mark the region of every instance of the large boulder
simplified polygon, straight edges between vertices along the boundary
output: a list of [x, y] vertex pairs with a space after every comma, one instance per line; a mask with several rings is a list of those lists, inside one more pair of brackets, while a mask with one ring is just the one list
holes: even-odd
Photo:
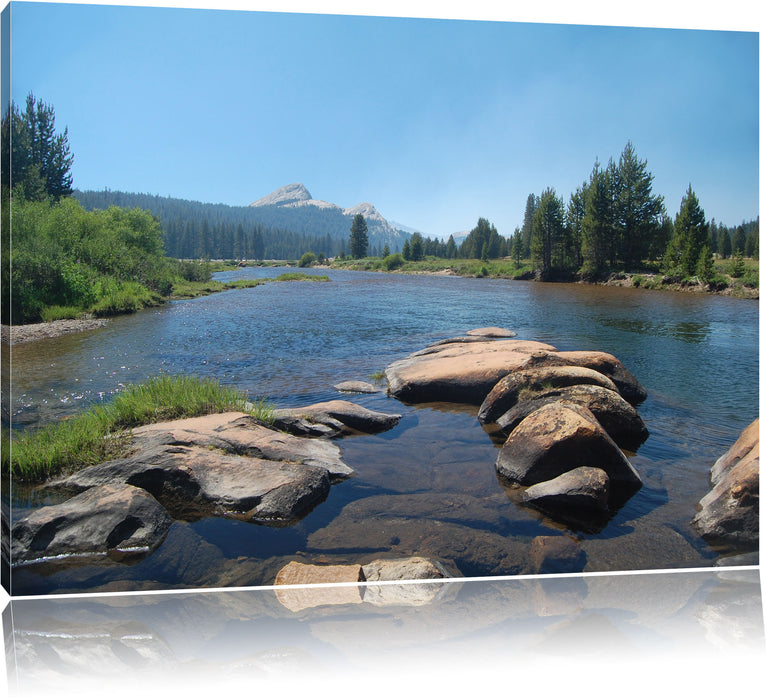
[[555, 389], [550, 389], [524, 394], [524, 398], [498, 418], [495, 422], [495, 427], [507, 437], [518, 424], [534, 411], [544, 405], [554, 402], [562, 402], [578, 404], [588, 408], [608, 434], [621, 449], [635, 451], [650, 435], [643, 420], [634, 407], [626, 401], [616, 392], [602, 386], [583, 384]]
[[512, 432], [500, 451], [496, 463], [497, 472], [508, 481], [528, 486], [552, 479], [577, 467], [590, 466], [599, 468], [606, 472], [613, 485], [629, 490], [639, 488], [642, 482], [638, 474], [625, 456], [589, 410], [582, 406], [570, 403], [554, 402], [539, 408], [524, 419]]
[[[533, 369], [562, 366], [587, 368], [607, 377], [615, 387], [605, 382], [605, 387], [615, 389], [630, 403], [635, 405], [646, 398], [646, 390], [616, 357], [608, 353], [593, 351], [560, 351], [547, 343], [509, 338], [513, 332], [495, 328], [484, 328], [469, 331], [467, 335], [439, 341], [389, 365], [385, 371], [388, 394], [408, 403], [439, 402], [450, 402], [480, 405], [500, 379], [512, 373]], [[594, 379], [589, 375], [587, 382], [602, 381]]]
[[505, 375], [527, 366], [533, 353], [541, 351], [548, 352], [556, 350], [552, 346], [534, 341], [510, 339], [491, 339], [471, 336], [466, 339], [456, 339], [432, 346], [390, 364], [385, 371], [388, 394], [409, 403], [435, 402], [439, 401], [479, 405], [498, 381]]
[[128, 484], [148, 490], [175, 518], [190, 520], [212, 516], [221, 516], [280, 526], [295, 522], [327, 497], [331, 483], [353, 472], [340, 459], [339, 447], [327, 441], [295, 437], [263, 426], [249, 416], [237, 413], [226, 413], [147, 426], [135, 430], [133, 436], [133, 452], [127, 457], [86, 468], [68, 477], [51, 483], [52, 487], [76, 492], [107, 484]]
[[56, 505], [42, 507], [17, 522], [13, 527], [11, 553], [14, 564], [38, 561], [56, 557], [63, 561], [71, 557], [110, 558], [136, 557], [154, 550], [164, 538], [172, 522], [168, 512], [147, 492], [131, 485], [117, 484], [96, 487]]
[[617, 391], [615, 384], [607, 377], [599, 372], [588, 368], [571, 365], [533, 367], [507, 375], [496, 384], [483, 401], [478, 412], [478, 418], [482, 424], [493, 424], [505, 413], [520, 401], [529, 399], [547, 390], [582, 384], [589, 384], [604, 387], [613, 391]]
[[693, 523], [703, 537], [712, 544], [738, 551], [747, 551], [759, 548], [759, 418], [743, 431], [734, 445], [713, 465], [710, 477], [712, 488], [699, 502], [700, 509], [693, 519]]
[[356, 433], [372, 434], [386, 431], [395, 426], [401, 418], [401, 414], [389, 414], [371, 410], [352, 402], [340, 400], [332, 400], [303, 407], [275, 410], [273, 426], [298, 436], [312, 436], [333, 437]]

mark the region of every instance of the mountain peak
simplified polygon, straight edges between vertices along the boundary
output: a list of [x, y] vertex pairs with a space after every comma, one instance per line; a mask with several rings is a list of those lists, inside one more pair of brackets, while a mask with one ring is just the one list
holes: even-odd
[[379, 220], [381, 221], [385, 221], [384, 217], [378, 212], [374, 205], [368, 202], [364, 202], [352, 207], [344, 210], [344, 214], [348, 216], [355, 216], [356, 214], [360, 214], [366, 218]]
[[250, 204], [251, 207], [257, 207], [273, 205], [278, 206], [308, 201], [312, 199], [311, 194], [302, 183], [293, 183], [280, 188]]

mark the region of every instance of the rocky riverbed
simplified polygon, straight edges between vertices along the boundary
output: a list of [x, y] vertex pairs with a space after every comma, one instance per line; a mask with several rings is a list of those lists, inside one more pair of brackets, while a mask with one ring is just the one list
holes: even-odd
[[[42, 562], [68, 565], [103, 560], [135, 561], [160, 547], [175, 521], [192, 522], [206, 518], [239, 520], [261, 527], [282, 528], [305, 519], [343, 480], [358, 479], [358, 471], [343, 461], [339, 441], [353, 435], [389, 432], [402, 420], [402, 413], [372, 411], [344, 399], [277, 411], [277, 423], [269, 426], [243, 413], [225, 413], [135, 428], [129, 455], [45, 484], [45, 488], [69, 499], [34, 511], [14, 524], [12, 557], [16, 566], [33, 566]], [[493, 467], [507, 497], [516, 507], [547, 515], [573, 533], [598, 533], [642, 486], [642, 478], [629, 459], [650, 434], [637, 410], [647, 391], [616, 357], [601, 351], [560, 351], [550, 344], [516, 339], [510, 330], [482, 327], [428, 346], [388, 365], [385, 371], [386, 395], [406, 404], [452, 402], [469, 406], [498, 450]], [[449, 540], [423, 530], [423, 548], [434, 550], [436, 576], [456, 576], [473, 566], [495, 573], [542, 573], [585, 568], [585, 555], [578, 539], [558, 534], [535, 536], [528, 544], [496, 532], [472, 534], [459, 518], [493, 521], [493, 503], [438, 493], [393, 494], [366, 495], [342, 506], [329, 524], [311, 533], [306, 546], [316, 552], [368, 552], [344, 574], [357, 582], [396, 541], [419, 541], [418, 505], [428, 510], [428, 524], [449, 520], [448, 530], [467, 530], [451, 551]], [[715, 491], [727, 504], [725, 530], [733, 551], [757, 550], [759, 458], [751, 430], [711, 474]], [[403, 570], [388, 557], [379, 567], [382, 577], [417, 578], [432, 571], [425, 565]], [[706, 502], [695, 523], [703, 537], [719, 538], [718, 520]], [[339, 392], [372, 394], [381, 390], [363, 381], [336, 385]], [[329, 570], [293, 568], [300, 576], [282, 575], [281, 580], [295, 583]], [[746, 527], [731, 510], [736, 504], [746, 507]], [[367, 526], [377, 518], [381, 524], [374, 532]], [[299, 568], [313, 563], [304, 556]]]

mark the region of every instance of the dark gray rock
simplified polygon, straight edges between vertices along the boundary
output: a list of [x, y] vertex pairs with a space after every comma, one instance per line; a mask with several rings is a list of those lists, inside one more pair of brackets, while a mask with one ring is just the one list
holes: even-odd
[[601, 512], [607, 509], [609, 490], [609, 477], [602, 469], [589, 467], [577, 467], [549, 481], [541, 482], [530, 487], [524, 492], [524, 501], [542, 509], [561, 514], [567, 510]]
[[338, 391], [346, 393], [375, 394], [380, 392], [380, 389], [376, 386], [370, 383], [362, 381], [350, 380], [352, 381], [343, 381], [333, 386]]
[[59, 504], [40, 508], [15, 524], [12, 533], [12, 561], [16, 564], [56, 557], [64, 559], [76, 556], [89, 558], [136, 556], [148, 553], [160, 544], [172, 522], [168, 513], [148, 492], [127, 484], [97, 486]]

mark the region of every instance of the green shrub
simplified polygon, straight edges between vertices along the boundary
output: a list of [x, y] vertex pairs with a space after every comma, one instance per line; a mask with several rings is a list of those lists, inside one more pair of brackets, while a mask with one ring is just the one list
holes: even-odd
[[311, 251], [310, 251], [303, 254], [298, 263], [298, 267], [303, 268], [310, 267], [316, 262], [317, 258], [315, 254]]
[[394, 253], [385, 257], [382, 261], [382, 267], [387, 271], [391, 271], [395, 270], [399, 268], [403, 265], [405, 261], [403, 257], [400, 253]]

